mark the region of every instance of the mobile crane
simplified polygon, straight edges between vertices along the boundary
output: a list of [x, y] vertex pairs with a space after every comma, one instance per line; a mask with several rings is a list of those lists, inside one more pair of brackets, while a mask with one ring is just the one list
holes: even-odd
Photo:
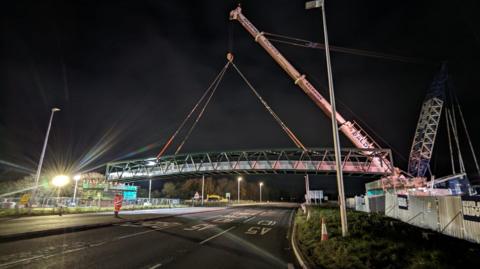
[[[332, 117], [333, 113], [331, 105], [308, 80], [305, 75], [300, 73], [278, 50], [264, 35], [264, 33], [259, 31], [243, 14], [240, 6], [230, 12], [230, 20], [236, 20], [253, 36], [255, 41], [261, 45], [267, 52], [293, 80], [295, 85], [299, 86], [327, 116]], [[418, 187], [425, 186], [425, 177], [420, 177], [404, 176], [399, 168], [393, 167], [385, 157], [381, 156], [372, 156], [372, 165], [383, 171], [392, 174], [388, 177], [381, 180], [385, 188], [407, 187]], [[365, 149], [365, 154], [369, 155], [368, 149], [376, 148], [380, 148], [378, 144], [355, 122], [348, 121], [341, 115], [335, 111], [338, 126], [341, 132], [358, 148]]]

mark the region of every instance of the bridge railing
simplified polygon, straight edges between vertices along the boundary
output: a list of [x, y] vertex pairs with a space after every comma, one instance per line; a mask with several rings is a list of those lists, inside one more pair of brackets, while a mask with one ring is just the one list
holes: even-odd
[[[335, 159], [334, 150], [329, 148], [313, 148], [308, 151], [303, 151], [296, 149], [279, 149], [212, 152], [191, 153], [161, 157], [158, 161], [154, 158], [131, 160], [107, 163], [106, 176], [108, 180], [128, 181], [133, 180], [144, 180], [150, 178], [163, 178], [186, 177], [217, 174], [324, 174], [335, 174]], [[388, 175], [393, 171], [393, 161], [390, 149], [366, 149], [346, 148], [341, 150], [341, 157], [344, 175], [378, 177]], [[374, 159], [380, 160], [380, 166], [375, 164]]]

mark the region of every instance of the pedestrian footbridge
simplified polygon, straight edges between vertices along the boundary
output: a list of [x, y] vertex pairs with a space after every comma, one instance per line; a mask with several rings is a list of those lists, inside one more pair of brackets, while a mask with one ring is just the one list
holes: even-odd
[[[189, 153], [162, 157], [158, 159], [152, 158], [120, 161], [108, 163], [106, 169], [107, 180], [122, 181], [138, 181], [150, 179], [191, 177], [195, 177], [204, 175], [289, 174], [331, 175], [336, 173], [334, 150], [329, 148], [313, 148], [306, 151], [295, 149], [276, 149], [254, 150]], [[393, 163], [391, 151], [387, 149], [352, 149], [341, 149], [341, 158], [344, 175], [349, 176], [366, 176], [374, 178], [390, 175], [393, 170]]]

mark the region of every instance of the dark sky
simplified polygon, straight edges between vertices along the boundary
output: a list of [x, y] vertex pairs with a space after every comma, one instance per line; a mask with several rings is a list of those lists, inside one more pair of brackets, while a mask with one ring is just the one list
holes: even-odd
[[[28, 170], [34, 170], [39, 158], [51, 108], [56, 105], [62, 109], [55, 117], [45, 162], [45, 169], [85, 170], [115, 159], [135, 158], [155, 155], [187, 114], [225, 63], [225, 53], [232, 46], [236, 63], [271, 106], [307, 146], [331, 146], [330, 121], [236, 22], [229, 22], [228, 13], [239, 1], [21, 1], [2, 1], [0, 12], [0, 176], [7, 179], [20, 170], [5, 163], [18, 165]], [[447, 61], [476, 147], [480, 147], [477, 105], [479, 100], [480, 21], [478, 1], [423, 1], [331, 0], [326, 2], [330, 41], [333, 45], [412, 57], [429, 60], [430, 64], [416, 64], [337, 53], [332, 54], [336, 94], [341, 104], [338, 109], [347, 119], [363, 121], [396, 150], [395, 159], [400, 167], [406, 169], [406, 164], [400, 157], [408, 155], [421, 103], [434, 74], [439, 70], [440, 61]], [[294, 146], [233, 70], [228, 71], [213, 100], [185, 147], [183, 152], [261, 148], [282, 148]], [[320, 10], [306, 11], [302, 0], [241, 1], [244, 14], [261, 30], [323, 42]], [[326, 69], [323, 51], [294, 47], [278, 44], [279, 48], [296, 67], [307, 75], [326, 97]], [[446, 140], [439, 136], [436, 166], [442, 167], [446, 160]], [[301, 179], [277, 179], [279, 186], [301, 186]], [[319, 188], [334, 187], [334, 180], [314, 178]], [[357, 190], [357, 186], [347, 185], [347, 192]]]

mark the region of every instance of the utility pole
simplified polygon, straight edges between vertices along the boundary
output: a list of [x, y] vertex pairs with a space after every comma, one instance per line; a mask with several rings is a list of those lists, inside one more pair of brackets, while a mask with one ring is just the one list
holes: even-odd
[[334, 144], [337, 181], [339, 196], [340, 215], [341, 219], [342, 235], [344, 237], [348, 235], [348, 228], [346, 211], [345, 198], [343, 177], [343, 173], [341, 163], [340, 145], [338, 129], [338, 125], [336, 117], [336, 109], [334, 91], [333, 79], [330, 56], [330, 55], [327, 26], [326, 22], [325, 5], [324, 0], [317, 0], [313, 1], [306, 2], [306, 9], [321, 8], [322, 14], [325, 49], [326, 60], [327, 66], [328, 80], [330, 100], [330, 104], [332, 109], [332, 115], [331, 119]]
[[53, 119], [54, 113], [61, 110], [60, 109], [55, 107], [51, 109], [51, 113], [49, 123], [46, 134], [43, 147], [42, 150], [39, 163], [37, 168], [35, 180], [35, 187], [32, 193], [32, 195], [30, 199], [31, 202], [35, 201], [35, 198], [38, 186], [40, 176], [46, 149], [48, 142], [49, 134], [50, 132]]

